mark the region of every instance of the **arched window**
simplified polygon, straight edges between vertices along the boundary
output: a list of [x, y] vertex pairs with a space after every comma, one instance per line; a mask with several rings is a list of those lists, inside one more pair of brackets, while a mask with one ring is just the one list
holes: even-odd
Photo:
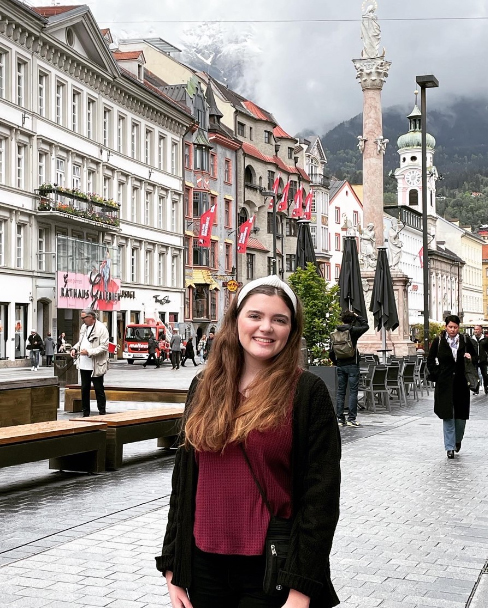
[[251, 166], [249, 164], [245, 169], [245, 184], [249, 184], [252, 185], [254, 184], [254, 172]]
[[246, 208], [244, 207], [240, 209], [239, 214], [238, 222], [239, 226], [240, 226], [249, 219], [248, 213]]
[[409, 192], [409, 205], [411, 206], [418, 205], [419, 201], [419, 194], [418, 190], [412, 188]]

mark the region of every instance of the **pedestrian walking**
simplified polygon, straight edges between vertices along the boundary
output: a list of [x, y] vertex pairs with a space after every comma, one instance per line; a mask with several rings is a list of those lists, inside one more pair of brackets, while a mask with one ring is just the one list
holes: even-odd
[[[477, 357], [477, 368], [482, 379], [485, 395], [488, 394], [488, 373], [487, 369], [488, 365], [488, 357], [487, 353], [488, 349], [488, 339], [483, 334], [483, 330], [481, 325], [475, 325], [474, 330], [474, 335], [470, 338], [474, 346]], [[473, 393], [478, 395], [479, 389]]]
[[185, 366], [185, 363], [188, 359], [192, 361], [194, 365], [195, 366], [199, 365], [195, 360], [195, 355], [193, 343], [193, 339], [191, 337], [187, 342], [184, 356], [181, 363], [182, 366]]
[[470, 393], [465, 376], [465, 360], [470, 358], [475, 366], [477, 362], [477, 356], [472, 342], [469, 337], [459, 334], [460, 318], [455, 315], [448, 315], [445, 320], [446, 329], [440, 335], [434, 339], [427, 359], [430, 380], [435, 381], [434, 400], [434, 413], [443, 420], [444, 444], [448, 459], [453, 459], [456, 452], [460, 451], [466, 424], [470, 411]]
[[104, 324], [97, 320], [97, 313], [88, 307], [81, 311], [82, 325], [78, 342], [71, 348], [71, 356], [74, 358], [78, 356], [77, 363], [81, 379], [81, 393], [83, 416], [86, 417], [90, 416], [90, 397], [91, 383], [94, 387], [99, 414], [106, 415], [106, 397], [104, 387], [104, 376], [108, 368], [109, 352], [108, 354], [109, 333]]
[[30, 353], [31, 371], [37, 371], [39, 366], [40, 352], [43, 347], [43, 341], [41, 336], [37, 333], [36, 329], [32, 329], [30, 334], [27, 339], [26, 348]]
[[155, 356], [158, 348], [158, 343], [152, 333], [151, 334], [148, 339], [148, 357], [143, 365], [144, 369], [150, 361], [154, 361], [157, 369], [159, 369], [160, 365], [159, 359]]
[[170, 346], [172, 353], [171, 355], [172, 369], [179, 369], [180, 365], [181, 355], [181, 337], [178, 332], [178, 328], [174, 328], [170, 343]]
[[55, 343], [50, 332], [49, 331], [46, 338], [44, 341], [44, 347], [46, 359], [46, 366], [52, 366], [53, 357], [55, 349]]
[[[340, 435], [328, 390], [321, 379], [299, 367], [303, 320], [301, 303], [289, 286], [273, 275], [247, 283], [230, 306], [212, 346], [212, 355], [204, 371], [196, 376], [189, 389], [182, 434], [176, 456], [168, 522], [161, 555], [157, 559], [157, 568], [165, 574], [172, 608], [330, 608], [339, 603], [330, 578], [329, 557], [339, 512], [340, 468]], [[274, 541], [277, 522], [283, 528], [284, 544]]]
[[205, 361], [207, 361], [212, 347], [215, 334], [214, 331], [210, 331], [204, 347], [204, 357]]
[[63, 332], [58, 336], [57, 343], [57, 352], [60, 353], [65, 353], [66, 351], [66, 337], [64, 332]]
[[203, 334], [201, 339], [199, 340], [197, 348], [198, 354], [200, 358], [200, 362], [203, 364], [205, 361], [205, 346], [207, 338], [205, 334]]
[[[336, 401], [336, 412], [339, 424], [343, 426], [360, 426], [357, 419], [359, 380], [360, 376], [359, 359], [359, 351], [357, 347], [358, 338], [370, 328], [366, 320], [352, 311], [344, 311], [341, 316], [342, 324], [338, 326], [331, 336], [331, 344], [330, 357], [333, 364], [337, 366], [337, 375], [338, 383]], [[344, 411], [346, 390], [349, 385], [349, 396], [347, 420]]]

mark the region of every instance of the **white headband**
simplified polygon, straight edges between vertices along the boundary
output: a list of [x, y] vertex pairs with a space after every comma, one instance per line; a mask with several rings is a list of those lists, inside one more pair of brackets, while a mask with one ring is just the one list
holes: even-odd
[[291, 288], [276, 275], [272, 275], [254, 280], [244, 286], [240, 291], [237, 300], [238, 307], [240, 306], [243, 300], [251, 290], [259, 286], [268, 285], [273, 287], [280, 288], [286, 293], [292, 302], [296, 314], [297, 306], [297, 297]]

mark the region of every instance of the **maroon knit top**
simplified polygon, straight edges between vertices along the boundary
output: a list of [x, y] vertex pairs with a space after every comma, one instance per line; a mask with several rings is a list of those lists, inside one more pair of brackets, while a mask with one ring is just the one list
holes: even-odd
[[[229, 555], [261, 555], [264, 550], [264, 543], [270, 516], [238, 444], [227, 445], [223, 453], [207, 452], [196, 452], [198, 475], [194, 529], [194, 536], [197, 547], [205, 552]], [[285, 518], [291, 518], [291, 468], [292, 424], [291, 413], [286, 423], [277, 428], [263, 432], [251, 431], [248, 436], [245, 448], [255, 474], [263, 489], [275, 515]]]

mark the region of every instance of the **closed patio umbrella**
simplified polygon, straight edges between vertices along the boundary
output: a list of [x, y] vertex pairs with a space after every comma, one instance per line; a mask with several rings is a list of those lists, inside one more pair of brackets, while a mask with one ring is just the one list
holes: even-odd
[[360, 271], [358, 255], [356, 238], [352, 236], [345, 237], [342, 263], [339, 277], [340, 299], [341, 311], [352, 310], [363, 318], [367, 317], [366, 307], [364, 297], [364, 291]]
[[378, 252], [377, 263], [374, 280], [371, 301], [369, 310], [373, 312], [375, 329], [382, 332], [382, 347], [386, 360], [386, 330], [395, 330], [399, 325], [399, 321], [396, 303], [394, 296], [393, 284], [387, 257], [386, 247], [378, 247]]
[[296, 267], [305, 269], [308, 262], [310, 262], [316, 265], [316, 258], [310, 228], [310, 222], [307, 220], [298, 220], [298, 227], [297, 244], [296, 253]]

